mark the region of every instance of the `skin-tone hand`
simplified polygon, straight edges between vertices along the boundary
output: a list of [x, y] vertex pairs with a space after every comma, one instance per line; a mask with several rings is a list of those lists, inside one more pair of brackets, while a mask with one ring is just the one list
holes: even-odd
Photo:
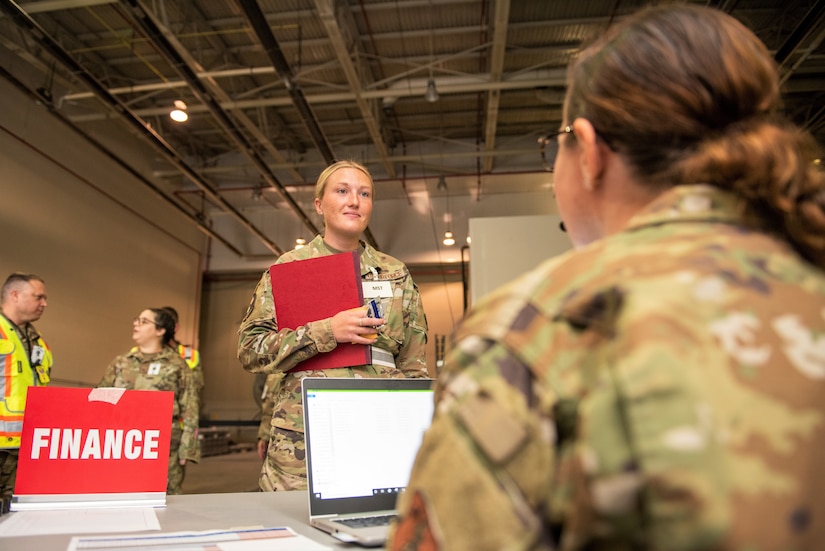
[[182, 466], [186, 465], [187, 460], [185, 459], [180, 459], [179, 462], [180, 465]]
[[331, 320], [334, 337], [337, 343], [371, 344], [377, 339], [377, 330], [376, 328], [386, 323], [385, 319], [367, 317], [367, 311], [366, 306], [342, 311], [333, 316]]
[[267, 457], [266, 456], [268, 445], [268, 441], [260, 439], [257, 443], [257, 451], [260, 459], [263, 460]]

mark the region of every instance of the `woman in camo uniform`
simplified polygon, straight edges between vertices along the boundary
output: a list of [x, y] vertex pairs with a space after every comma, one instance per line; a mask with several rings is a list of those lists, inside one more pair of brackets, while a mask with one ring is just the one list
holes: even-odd
[[150, 308], [142, 311], [133, 321], [132, 337], [136, 345], [131, 351], [114, 359], [107, 369], [98, 387], [113, 387], [138, 390], [170, 391], [174, 393], [172, 428], [167, 488], [167, 494], [180, 494], [187, 461], [200, 461], [200, 450], [198, 435], [199, 387], [188, 365], [169, 344], [174, 335], [175, 323], [170, 313], [162, 308]]
[[[306, 490], [306, 474], [301, 381], [305, 377], [428, 377], [425, 359], [427, 325], [419, 292], [406, 266], [398, 260], [359, 240], [372, 215], [374, 187], [371, 175], [365, 167], [352, 161], [339, 161], [326, 168], [318, 178], [315, 190], [315, 209], [324, 221], [325, 231], [301, 249], [289, 251], [276, 260], [277, 264], [349, 251], [359, 251], [361, 280], [385, 289], [378, 298], [383, 308], [383, 318], [366, 317], [365, 309], [344, 310], [329, 318], [312, 321], [294, 330], [279, 327], [274, 305], [269, 270], [262, 275], [239, 331], [238, 357], [246, 371], [268, 374], [263, 407], [265, 429], [269, 430], [268, 444], [262, 439], [266, 454], [259, 482], [263, 491]], [[340, 342], [373, 345], [373, 364], [321, 370], [305, 370], [300, 362], [334, 349]], [[379, 353], [383, 356], [380, 363], [374, 360]]]

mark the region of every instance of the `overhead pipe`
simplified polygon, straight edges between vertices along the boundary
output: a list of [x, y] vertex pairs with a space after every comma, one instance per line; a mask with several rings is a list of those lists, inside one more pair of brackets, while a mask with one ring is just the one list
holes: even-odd
[[[438, 78], [438, 88], [440, 96], [458, 94], [470, 94], [482, 92], [534, 89], [541, 90], [554, 87], [563, 87], [565, 82], [564, 69], [557, 70], [543, 70], [513, 76], [504, 81], [490, 82], [489, 75], [469, 76], [446, 76]], [[395, 81], [385, 88], [361, 91], [361, 96], [365, 99], [382, 99], [382, 108], [391, 107], [398, 98], [407, 97], [421, 97], [425, 94], [428, 78], [412, 78]], [[226, 111], [264, 107], [286, 107], [292, 105], [292, 97], [268, 97], [219, 103]], [[355, 101], [354, 93], [347, 91], [320, 93], [304, 96], [307, 103], [319, 105], [323, 104], [348, 103]], [[185, 81], [170, 81], [163, 83], [155, 83], [108, 89], [114, 96], [133, 92], [186, 87]], [[159, 108], [148, 108], [135, 111], [139, 114], [149, 116], [165, 114], [166, 110]], [[61, 101], [91, 97], [82, 92], [61, 97]], [[86, 122], [104, 118], [97, 115], [76, 116], [76, 120]], [[191, 113], [203, 112], [208, 109], [194, 104], [187, 109]], [[218, 76], [211, 72], [197, 73], [202, 79]], [[256, 74], [262, 74], [261, 68], [252, 68]]]
[[[282, 79], [293, 104], [311, 136], [313, 141], [327, 164], [332, 164], [336, 160], [329, 143], [307, 101], [300, 86], [297, 82], [279, 44], [271, 30], [256, 0], [237, 0], [243, 10], [258, 39], [266, 52], [273, 66]], [[377, 242], [368, 226], [364, 231], [365, 238], [373, 247], [378, 248]]]
[[256, 0], [237, 0], [245, 14], [247, 19], [275, 69], [280, 76], [293, 103], [319, 151], [327, 164], [335, 162], [335, 157], [325, 135], [321, 129], [300, 87], [295, 78], [279, 44], [273, 34]]
[[101, 101], [107, 104], [131, 126], [150, 141], [167, 160], [187, 176], [200, 188], [221, 208], [233, 216], [249, 231], [257, 237], [275, 254], [282, 254], [281, 249], [216, 192], [195, 170], [184, 161], [181, 155], [156, 132], [153, 128], [134, 113], [129, 107], [114, 96], [107, 92], [106, 87], [91, 74], [18, 5], [12, 0], [0, 2], [0, 9], [22, 30], [26, 31], [30, 37], [76, 77], [93, 90]]
[[318, 229], [273, 173], [256, 148], [247, 138], [207, 88], [190, 65], [171, 43], [153, 16], [143, 6], [139, 0], [122, 0], [131, 8], [135, 21], [148, 38], [188, 84], [192, 92], [200, 102], [204, 104], [226, 133], [259, 171], [269, 186], [275, 188], [293, 211], [313, 234], [319, 233]]

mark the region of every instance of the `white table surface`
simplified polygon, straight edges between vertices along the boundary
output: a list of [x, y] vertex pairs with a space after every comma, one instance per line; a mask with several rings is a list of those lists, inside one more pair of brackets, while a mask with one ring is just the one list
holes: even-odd
[[[155, 509], [162, 532], [195, 531], [238, 528], [254, 526], [277, 527], [285, 526], [313, 540], [329, 547], [358, 549], [358, 547], [342, 543], [308, 524], [308, 499], [305, 491], [288, 492], [264, 492], [197, 494], [167, 496], [167, 506]], [[66, 550], [73, 536], [102, 534], [55, 534], [21, 537], [0, 537], [0, 549], [19, 551], [29, 550], [36, 551]], [[25, 515], [26, 511], [9, 513], [0, 517], [0, 524], [14, 515]], [[140, 534], [157, 534], [157, 531], [147, 531]]]

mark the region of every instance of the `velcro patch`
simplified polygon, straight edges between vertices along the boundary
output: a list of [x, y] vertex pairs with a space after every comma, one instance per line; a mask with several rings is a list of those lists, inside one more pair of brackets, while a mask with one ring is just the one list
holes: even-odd
[[509, 459], [526, 441], [528, 434], [525, 426], [512, 418], [511, 413], [505, 410], [489, 398], [479, 395], [473, 395], [465, 399], [457, 409], [458, 417], [473, 437], [477, 444], [492, 462], [501, 464]]

